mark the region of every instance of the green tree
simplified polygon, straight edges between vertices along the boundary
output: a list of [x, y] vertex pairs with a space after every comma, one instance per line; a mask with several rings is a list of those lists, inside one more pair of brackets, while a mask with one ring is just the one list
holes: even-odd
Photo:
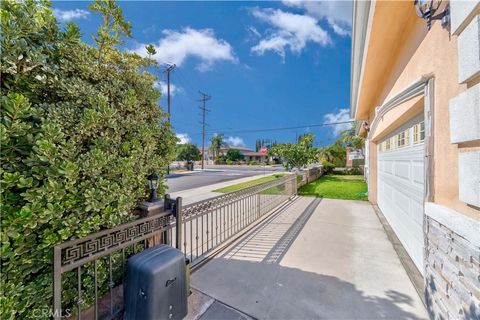
[[[164, 114], [157, 103], [161, 93], [154, 87], [155, 76], [145, 71], [152, 61], [131, 53], [119, 51], [117, 47], [122, 37], [129, 35], [130, 24], [124, 21], [120, 10], [113, 1], [103, 2], [97, 1], [92, 8], [101, 12], [104, 24], [95, 37], [98, 47], [93, 47], [81, 41], [79, 28], [74, 24], [67, 24], [64, 31], [60, 30], [50, 8], [49, 1], [1, 1], [1, 120], [0, 126], [1, 160], [0, 168], [2, 217], [1, 224], [1, 236], [0, 313], [3, 319], [27, 319], [33, 317], [35, 310], [51, 308], [52, 286], [52, 247], [67, 240], [74, 239], [136, 218], [132, 212], [138, 202], [149, 195], [145, 176], [154, 171], [163, 176], [164, 169], [174, 156], [175, 138]], [[65, 307], [74, 304], [75, 273], [64, 277], [65, 298], [63, 302]], [[99, 262], [99, 285], [108, 289], [108, 280], [105, 265]], [[86, 286], [83, 298], [86, 306], [92, 302], [92, 286]], [[84, 268], [84, 281], [92, 281], [91, 269]], [[164, 193], [164, 185], [160, 184], [159, 192]]]
[[177, 156], [177, 160], [183, 161], [187, 161], [189, 163], [193, 161], [197, 161], [200, 160], [200, 151], [197, 146], [191, 143], [185, 143], [187, 144], [182, 144], [178, 145]]
[[148, 44], [146, 47], [146, 49], [149, 59], [151, 59], [151, 57], [157, 53], [156, 49], [155, 48], [152, 44]]
[[94, 0], [93, 4], [89, 5], [90, 10], [100, 13], [102, 17], [103, 24], [92, 38], [98, 47], [97, 55], [98, 65], [102, 65], [102, 56], [109, 53], [109, 51], [116, 49], [118, 45], [124, 43], [123, 36], [131, 37], [131, 26], [130, 22], [126, 22], [123, 17], [121, 8], [117, 5], [115, 1], [109, 0], [101, 1], [103, 0]]
[[336, 167], [341, 167], [345, 166], [346, 162], [346, 148], [344, 143], [340, 139], [330, 145], [319, 149], [319, 158], [322, 162], [326, 161], [330, 163]]
[[314, 135], [312, 134], [305, 134], [298, 139], [298, 143], [284, 143], [276, 144], [269, 149], [267, 155], [277, 158], [283, 159], [285, 167], [289, 170], [293, 168], [297, 168], [300, 169], [309, 164], [313, 163], [318, 160], [318, 150], [313, 147]]
[[329, 146], [325, 146], [327, 147], [323, 147], [319, 148], [319, 158], [323, 163], [323, 161], [332, 162], [334, 161], [334, 156], [331, 151], [331, 147], [330, 149]]
[[231, 161], [236, 162], [244, 159], [244, 156], [239, 150], [235, 149], [230, 149], [227, 151], [226, 158], [226, 159]]
[[319, 149], [319, 157], [324, 166], [333, 167], [342, 167], [346, 165], [346, 148], [349, 147], [354, 149], [363, 151], [365, 143], [365, 139], [356, 135], [355, 128], [355, 123], [350, 128], [341, 132], [339, 138], [335, 142], [328, 146], [323, 147]]
[[356, 132], [356, 128], [355, 123], [352, 123], [352, 127], [346, 130], [345, 130], [340, 133], [340, 138], [339, 140], [344, 143], [346, 147], [348, 147], [352, 148], [356, 150], [363, 150], [365, 146], [365, 138], [357, 135]]
[[213, 160], [218, 159], [220, 155], [221, 149], [221, 148], [225, 146], [224, 135], [222, 134], [215, 134], [211, 139], [211, 144], [209, 148], [210, 152], [212, 152], [213, 156]]
[[259, 152], [262, 146], [262, 141], [259, 139], [257, 139], [256, 142], [255, 151], [258, 152]]

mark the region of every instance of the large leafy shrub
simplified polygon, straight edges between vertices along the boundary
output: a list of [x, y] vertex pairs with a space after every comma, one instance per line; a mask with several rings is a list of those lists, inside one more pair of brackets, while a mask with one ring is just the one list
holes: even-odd
[[323, 169], [327, 174], [333, 172], [336, 166], [332, 163], [326, 160], [324, 160], [323, 159], [322, 164]]
[[200, 160], [201, 156], [200, 155], [200, 151], [196, 145], [191, 143], [187, 143], [185, 144], [181, 144], [177, 145], [177, 160], [183, 161], [187, 161], [189, 163]]
[[314, 135], [312, 134], [305, 134], [298, 139], [298, 143], [284, 143], [276, 144], [268, 150], [267, 155], [275, 158], [282, 159], [287, 170], [290, 170], [294, 168], [300, 169], [304, 167], [309, 164], [314, 163], [318, 160], [318, 149], [313, 147]]
[[336, 167], [344, 167], [346, 163], [346, 149], [345, 144], [340, 139], [328, 146], [322, 147], [319, 150], [319, 158], [322, 162], [326, 161], [332, 164]]
[[80, 41], [80, 33], [76, 25], [68, 24], [64, 32], [60, 30], [47, 1], [1, 1], [1, 91], [1, 195], [2, 199], [1, 242], [0, 312], [2, 319], [31, 318], [35, 310], [51, 307], [52, 287], [52, 246], [133, 219], [132, 210], [140, 200], [146, 196], [146, 175], [153, 171], [163, 174], [163, 169], [174, 155], [175, 139], [157, 102], [161, 93], [153, 87], [155, 76], [145, 71], [152, 61], [133, 54], [119, 51], [116, 47], [123, 34], [129, 35], [129, 24], [122, 20], [120, 9], [112, 2], [96, 2], [92, 8], [101, 13], [106, 23], [95, 36], [96, 48]]
[[231, 162], [235, 162], [240, 161], [244, 159], [244, 156], [239, 150], [235, 149], [229, 149], [226, 155], [227, 163], [229, 159]]

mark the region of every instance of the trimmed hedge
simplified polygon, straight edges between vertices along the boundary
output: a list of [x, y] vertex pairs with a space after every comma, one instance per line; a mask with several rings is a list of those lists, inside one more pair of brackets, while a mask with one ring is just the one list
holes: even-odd
[[[117, 29], [102, 29], [95, 41], [105, 41], [101, 51], [80, 41], [78, 26], [69, 23], [64, 31], [60, 30], [47, 1], [1, 1], [2, 48], [1, 63], [1, 167], [0, 171], [2, 204], [1, 241], [0, 312], [3, 319], [32, 318], [40, 309], [51, 308], [52, 286], [52, 247], [67, 240], [77, 238], [133, 219], [132, 210], [147, 194], [146, 176], [153, 171], [164, 174], [163, 168], [173, 159], [176, 140], [157, 102], [161, 93], [154, 88], [155, 76], [144, 71], [152, 61], [130, 53], [119, 51], [116, 46], [123, 27], [127, 32], [130, 25], [121, 21]], [[119, 8], [97, 2], [114, 21], [122, 20]], [[158, 192], [165, 191], [162, 184]]]

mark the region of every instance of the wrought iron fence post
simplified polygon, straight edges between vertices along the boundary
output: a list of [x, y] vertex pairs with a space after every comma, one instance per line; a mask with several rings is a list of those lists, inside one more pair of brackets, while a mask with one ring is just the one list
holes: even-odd
[[170, 194], [165, 194], [164, 199], [164, 211], [169, 210], [171, 209]]
[[61, 298], [62, 286], [61, 279], [62, 275], [61, 270], [61, 249], [56, 246], [54, 248], [54, 254], [53, 277], [53, 307], [54, 305], [53, 315], [54, 319], [62, 319]]
[[258, 219], [261, 215], [261, 196], [259, 192], [257, 195], [257, 209], [258, 213], [257, 217]]
[[295, 179], [293, 179], [293, 195], [296, 195], [298, 190], [297, 180], [298, 180], [296, 175], [295, 174]]
[[176, 247], [177, 249], [182, 250], [182, 244], [181, 246], [182, 236], [182, 197], [177, 197], [176, 200], [175, 207], [176, 227]]
[[[150, 201], [145, 201], [140, 204], [137, 208], [139, 209], [141, 218], [143, 218], [157, 215], [165, 212], [165, 208], [167, 204], [167, 201], [162, 202], [159, 198], [158, 200], [152, 202]], [[165, 231], [158, 234], [147, 240], [146, 239], [145, 246], [150, 247], [157, 245], [161, 243], [166, 243], [168, 240], [168, 231]], [[165, 196], [165, 200], [170, 199]]]
[[[163, 241], [161, 242], [168, 245], [171, 245], [170, 241], [172, 237], [171, 236], [172, 231], [170, 228], [169, 230], [165, 230], [162, 234]], [[170, 194], [165, 194], [164, 197], [164, 207], [163, 211], [167, 211], [172, 209], [171, 200]]]

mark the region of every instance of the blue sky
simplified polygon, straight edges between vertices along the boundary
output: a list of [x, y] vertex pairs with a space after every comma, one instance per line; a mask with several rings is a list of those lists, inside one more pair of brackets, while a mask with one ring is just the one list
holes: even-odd
[[[350, 125], [343, 125], [260, 132], [247, 132], [254, 130], [302, 126], [349, 120], [348, 110], [349, 100], [351, 29], [351, 1], [329, 1], [199, 2], [124, 1], [119, 3], [126, 19], [132, 23], [133, 37], [126, 42], [124, 49], [144, 54], [144, 46], [151, 43], [158, 49], [155, 58], [160, 64], [172, 62], [178, 65], [171, 75], [173, 87], [172, 106], [172, 122], [175, 132], [184, 139], [201, 145], [201, 134], [199, 102], [199, 90], [210, 94], [212, 98], [206, 105], [211, 111], [207, 115], [207, 140], [215, 133], [223, 133], [231, 144], [254, 147], [256, 139], [272, 139], [282, 142], [294, 141], [297, 134], [311, 132], [316, 135], [315, 144], [319, 146], [331, 143], [341, 131]], [[54, 14], [61, 23], [74, 22], [80, 26], [85, 41], [91, 42], [90, 35], [96, 31], [100, 23], [99, 14], [88, 12], [88, 2], [53, 1]], [[159, 78], [158, 86], [162, 91], [165, 87], [163, 71], [159, 69], [155, 71]], [[160, 101], [160, 105], [166, 110], [166, 93]]]

